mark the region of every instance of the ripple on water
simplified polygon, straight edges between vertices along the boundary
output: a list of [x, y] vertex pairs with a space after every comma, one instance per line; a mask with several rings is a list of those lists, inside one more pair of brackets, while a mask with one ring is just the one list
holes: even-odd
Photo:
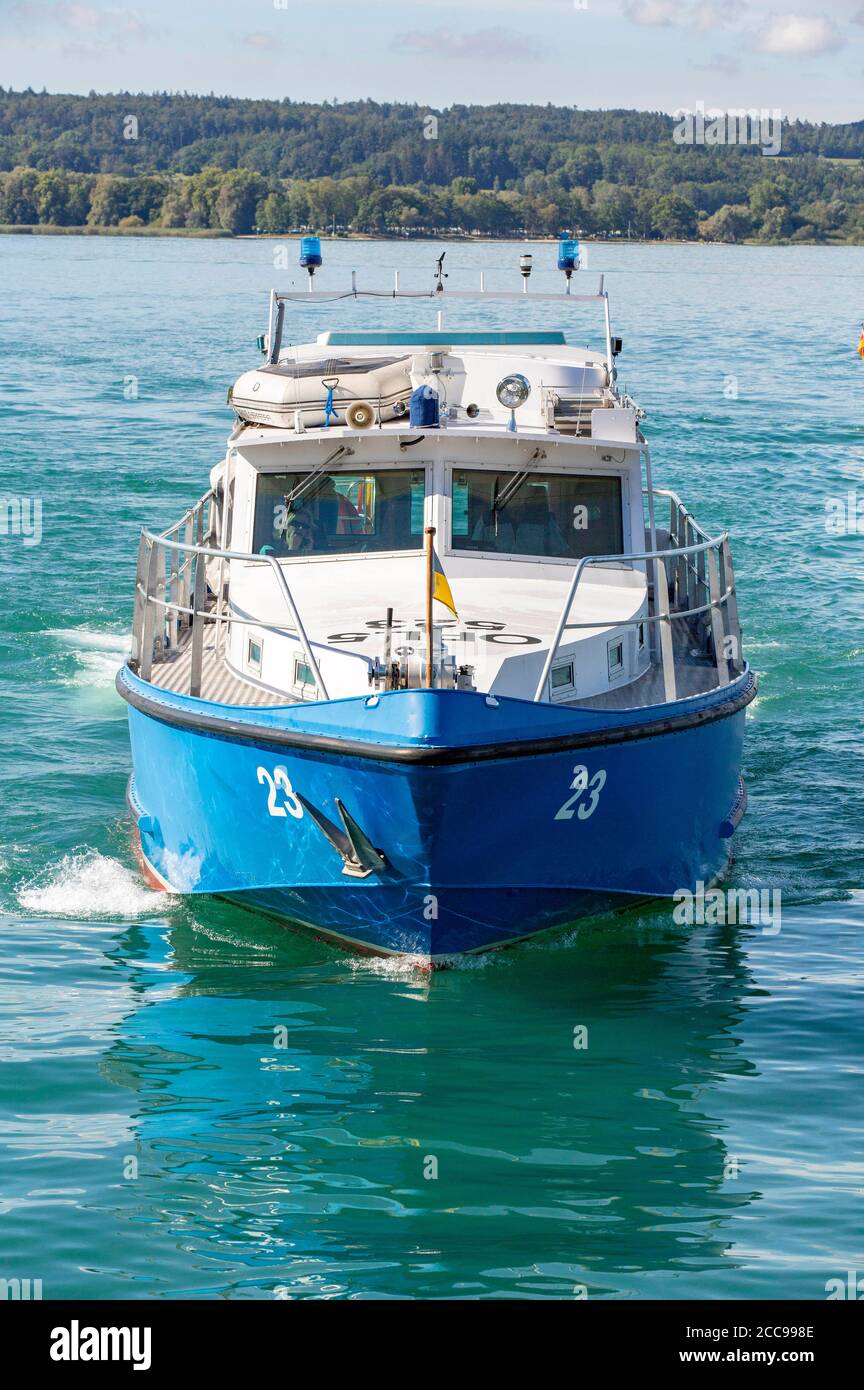
[[[646, 407], [657, 486], [674, 488], [708, 529], [730, 526], [746, 649], [764, 680], [747, 722], [745, 764], [751, 796], [729, 882], [783, 887], [782, 931], [772, 938], [750, 928], [680, 929], [653, 908], [597, 921], [432, 975], [408, 962], [358, 957], [220, 901], [175, 899], [148, 890], [132, 864], [123, 804], [130, 749], [113, 676], [126, 651], [139, 526], [171, 524], [197, 495], [231, 423], [223, 388], [249, 349], [273, 274], [257, 243], [1, 237], [0, 260], [15, 258], [0, 324], [4, 398], [28, 408], [6, 412], [2, 474], [7, 492], [64, 497], [63, 513], [45, 506], [43, 545], [1, 556], [4, 615], [0, 677], [0, 1045], [6, 1100], [0, 1113], [3, 1277], [43, 1277], [46, 1297], [570, 1297], [583, 1284], [592, 1297], [824, 1298], [826, 1277], [864, 1266], [854, 1214], [864, 1183], [860, 1153], [864, 903], [860, 649], [861, 538], [825, 536], [826, 496], [843, 497], [862, 471], [854, 401], [862, 371], [848, 332], [848, 303], [864, 299], [862, 249], [591, 246], [592, 272], [605, 272], [626, 347], [626, 382]], [[427, 274], [428, 247], [332, 242], [333, 277], [385, 261], [419, 284]], [[450, 246], [457, 289], [482, 268], [514, 264], [515, 246]], [[368, 327], [417, 327], [417, 306], [371, 304]], [[53, 384], [54, 406], [33, 429], [33, 361]], [[333, 326], [333, 306], [304, 307], [309, 338]], [[535, 327], [561, 328], [559, 308], [531, 304]], [[488, 305], [489, 327], [512, 327], [512, 306]], [[125, 372], [139, 376], [139, 401], [123, 400]]]

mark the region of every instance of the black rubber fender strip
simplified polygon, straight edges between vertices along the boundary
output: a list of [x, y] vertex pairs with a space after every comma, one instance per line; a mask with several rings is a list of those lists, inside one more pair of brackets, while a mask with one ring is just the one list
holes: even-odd
[[702, 726], [735, 715], [754, 699], [759, 685], [751, 672], [742, 688], [731, 698], [703, 709], [685, 711], [645, 723], [583, 731], [577, 733], [475, 745], [435, 747], [379, 744], [362, 740], [258, 726], [203, 710], [187, 710], [155, 695], [143, 694], [125, 683], [123, 667], [115, 680], [118, 693], [134, 708], [163, 723], [205, 734], [250, 744], [278, 747], [293, 747], [304, 751], [404, 765], [435, 767], [547, 755], [573, 749], [608, 746], [663, 736]]

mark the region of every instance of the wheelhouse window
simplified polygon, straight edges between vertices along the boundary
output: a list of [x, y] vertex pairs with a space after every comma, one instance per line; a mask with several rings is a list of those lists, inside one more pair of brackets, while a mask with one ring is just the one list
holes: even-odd
[[421, 549], [423, 543], [425, 475], [422, 470], [377, 470], [362, 472], [260, 474], [257, 481], [253, 543], [254, 552], [283, 556], [363, 553]]
[[490, 470], [454, 470], [452, 490], [452, 545], [454, 549], [499, 554], [578, 559], [590, 554], [623, 554], [622, 481], [616, 476], [498, 472]]

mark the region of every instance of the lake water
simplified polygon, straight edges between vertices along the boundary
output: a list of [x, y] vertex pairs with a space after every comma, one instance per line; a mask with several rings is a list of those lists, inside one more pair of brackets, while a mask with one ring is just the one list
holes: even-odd
[[[271, 282], [286, 287], [300, 272], [273, 269], [273, 242], [0, 236], [0, 397], [3, 421], [0, 496], [43, 499], [42, 544], [0, 535], [0, 1277], [42, 1279], [45, 1297], [573, 1297], [583, 1285], [591, 1298], [824, 1298], [826, 1280], [864, 1269], [862, 1230], [862, 967], [864, 959], [864, 446], [861, 412], [863, 364], [853, 352], [864, 310], [864, 249], [591, 246], [583, 282], [606, 274], [625, 383], [647, 409], [657, 484], [676, 488], [703, 524], [731, 526], [747, 652], [762, 681], [749, 715], [745, 762], [751, 808], [737, 836], [732, 883], [782, 891], [782, 928], [674, 925], [667, 907], [600, 921], [430, 977], [356, 957], [221, 902], [153, 894], [137, 875], [123, 803], [130, 762], [125, 712], [112, 683], [127, 644], [138, 528], [169, 523], [203, 491], [230, 424], [225, 388], [255, 357]], [[438, 244], [325, 244], [325, 278], [384, 279], [398, 265], [404, 284], [429, 285]], [[289, 321], [288, 337], [303, 339], [340, 320], [377, 326], [431, 323], [431, 305], [306, 306]], [[565, 326], [558, 305], [477, 307], [468, 301], [447, 312], [453, 326]], [[448, 247], [453, 288], [481, 267], [516, 270], [517, 245]], [[862, 535], [826, 530], [826, 500], [858, 492]], [[537, 265], [552, 264], [553, 246], [534, 247]]]

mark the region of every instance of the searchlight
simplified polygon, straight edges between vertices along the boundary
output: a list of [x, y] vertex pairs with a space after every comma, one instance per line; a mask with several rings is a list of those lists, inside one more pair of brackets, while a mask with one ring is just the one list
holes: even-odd
[[520, 374], [513, 374], [502, 379], [496, 389], [496, 395], [499, 402], [512, 413], [508, 426], [508, 430], [516, 432], [515, 411], [525, 403], [530, 395], [531, 387], [529, 382], [525, 376]]

